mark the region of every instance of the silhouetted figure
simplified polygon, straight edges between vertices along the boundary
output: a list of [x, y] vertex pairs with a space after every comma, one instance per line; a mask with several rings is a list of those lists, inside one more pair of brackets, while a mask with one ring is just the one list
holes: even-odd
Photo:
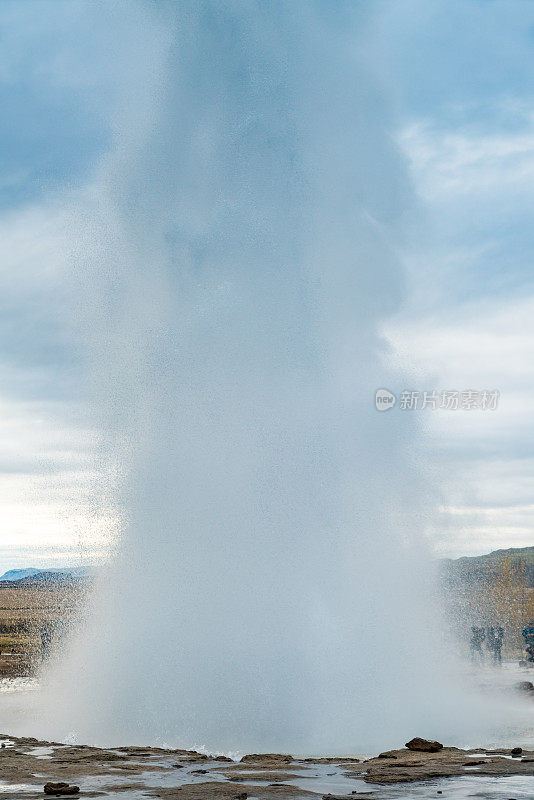
[[483, 661], [482, 644], [486, 637], [485, 631], [483, 627], [472, 626], [471, 631], [472, 632], [470, 642], [471, 656], [473, 661], [478, 660], [481, 664]]
[[50, 655], [52, 640], [52, 629], [50, 625], [45, 625], [40, 629], [41, 643], [41, 657], [43, 661]]
[[525, 641], [525, 649], [527, 653], [527, 661], [534, 662], [534, 622], [530, 622], [529, 624], [524, 627], [522, 631], [522, 635]]
[[493, 662], [500, 664], [502, 661], [502, 649], [504, 633], [502, 626], [492, 626], [487, 629], [486, 644], [487, 650], [493, 654]]
[[495, 628], [492, 626], [487, 628], [486, 637], [486, 648], [494, 657], [496, 636], [495, 635]]
[[500, 626], [495, 627], [495, 642], [494, 659], [496, 663], [501, 664], [502, 662], [502, 650], [504, 635], [504, 629]]

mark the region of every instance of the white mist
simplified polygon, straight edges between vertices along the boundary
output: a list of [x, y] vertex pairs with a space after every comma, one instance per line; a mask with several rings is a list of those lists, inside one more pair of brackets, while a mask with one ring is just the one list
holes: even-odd
[[[377, 330], [403, 299], [403, 277], [396, 251], [401, 219], [411, 204], [411, 189], [392, 139], [393, 123], [386, 88], [379, 85], [369, 50], [374, 7], [355, 2], [207, 2], [126, 4], [111, 16], [119, 40], [122, 25], [134, 30], [145, 59], [117, 106], [113, 144], [88, 189], [72, 198], [71, 217], [77, 240], [75, 259], [84, 340], [89, 346], [96, 415], [104, 432], [104, 460], [123, 473], [116, 500], [127, 521], [118, 547], [66, 658], [45, 680], [38, 717], [20, 725], [36, 734], [99, 743], [163, 743], [219, 751], [356, 752], [401, 745], [412, 736], [452, 737], [470, 714], [452, 686], [435, 631], [440, 626], [422, 537], [428, 489], [416, 465], [417, 432], [409, 414], [374, 410], [374, 389], [397, 386], [399, 378], [385, 368], [386, 347]], [[110, 80], [125, 73], [111, 58]]]

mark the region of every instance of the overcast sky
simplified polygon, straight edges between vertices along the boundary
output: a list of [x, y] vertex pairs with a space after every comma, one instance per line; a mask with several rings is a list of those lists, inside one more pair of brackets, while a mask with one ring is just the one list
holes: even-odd
[[434, 533], [435, 546], [445, 555], [472, 554], [502, 547], [533, 545], [534, 502], [533, 417], [534, 405], [534, 271], [532, 262], [534, 177], [534, 7], [527, 2], [396, 3], [384, 17], [382, 36], [389, 74], [394, 77], [400, 111], [399, 143], [407, 158], [422, 214], [404, 255], [411, 277], [411, 293], [402, 314], [385, 327], [408, 369], [413, 370], [413, 387], [422, 390], [500, 390], [498, 411], [431, 411], [426, 414], [428, 455], [444, 497], [441, 525]]
[[[393, 391], [500, 390], [497, 410], [402, 410], [398, 405], [387, 414], [417, 414], [425, 428], [425, 467], [433, 473], [443, 502], [438, 524], [429, 533], [439, 554], [460, 555], [533, 544], [534, 502], [532, 492], [534, 473], [532, 413], [534, 404], [534, 274], [532, 264], [534, 189], [534, 5], [528, 0], [448, 0], [376, 1], [368, 51], [394, 111], [392, 131], [411, 178], [416, 202], [407, 215], [402, 257], [409, 278], [406, 302], [394, 319], [385, 320], [383, 329], [406, 372], [405, 384], [386, 387]], [[89, 191], [112, 138], [123, 84], [135, 82], [136, 71], [152, 69], [150, 31], [138, 35], [144, 8], [119, 21], [120, 4], [17, 0], [0, 3], [0, 31], [3, 48], [0, 89], [3, 124], [0, 137], [0, 570], [21, 566], [58, 566], [105, 554], [114, 520], [93, 503], [98, 432], [83, 403], [84, 350], [75, 331], [78, 315], [69, 260], [72, 244], [65, 241], [65, 212], [71, 192]]]

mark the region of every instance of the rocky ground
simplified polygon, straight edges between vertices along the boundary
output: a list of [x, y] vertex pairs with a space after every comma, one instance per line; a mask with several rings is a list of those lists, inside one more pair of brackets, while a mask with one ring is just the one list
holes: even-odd
[[[330, 800], [357, 800], [361, 798], [414, 797], [406, 785], [459, 776], [527, 776], [534, 777], [534, 751], [514, 752], [510, 750], [476, 751], [445, 747], [435, 743], [434, 752], [427, 742], [418, 751], [406, 748], [388, 751], [366, 761], [350, 758], [298, 759], [282, 754], [253, 754], [235, 762], [223, 756], [211, 757], [192, 751], [170, 750], [148, 747], [124, 747], [112, 749], [78, 746], [5, 736], [0, 738], [0, 792], [5, 797], [29, 798], [44, 797], [44, 786], [48, 783], [47, 792], [91, 797], [117, 795], [127, 798], [166, 798], [170, 800], [273, 800], [289, 798], [326, 798]], [[435, 796], [443, 792], [433, 787], [431, 794], [418, 796]], [[383, 794], [388, 786], [390, 792], [395, 785], [395, 794]], [[479, 797], [498, 796], [481, 793]]]

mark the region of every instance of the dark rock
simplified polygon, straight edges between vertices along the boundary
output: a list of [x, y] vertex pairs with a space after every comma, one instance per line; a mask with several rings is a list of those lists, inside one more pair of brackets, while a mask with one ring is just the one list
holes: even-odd
[[241, 763], [253, 762], [274, 761], [279, 761], [287, 763], [294, 760], [293, 756], [286, 754], [281, 754], [266, 753], [262, 754], [247, 754], [241, 758]]
[[192, 770], [190, 774], [195, 775], [202, 775], [207, 773], [209, 771], [206, 769], [195, 769], [197, 770]]
[[530, 681], [521, 681], [517, 683], [516, 682], [515, 686], [518, 690], [523, 691], [534, 691], [534, 684]]
[[236, 795], [235, 796], [235, 800], [246, 800], [248, 796], [247, 792], [242, 792]]
[[521, 755], [523, 751], [521, 747], [516, 747], [511, 750], [511, 754], [513, 757], [517, 757]]
[[423, 739], [419, 737], [415, 737], [404, 745], [410, 750], [414, 751], [429, 752], [437, 752], [443, 749], [443, 745], [440, 742]]
[[360, 763], [360, 759], [353, 757], [342, 756], [344, 757], [331, 757], [309, 758], [298, 759], [298, 763], [325, 764], [339, 764]]
[[378, 754], [377, 758], [386, 759], [397, 759], [397, 756], [391, 753], [385, 752]]
[[79, 786], [73, 785], [69, 785], [68, 783], [62, 782], [52, 783], [54, 782], [47, 782], [44, 786], [44, 793], [51, 795], [69, 795], [78, 794], [80, 791]]
[[327, 795], [323, 795], [323, 800], [353, 800], [352, 796], [350, 795], [343, 795], [325, 794]]

